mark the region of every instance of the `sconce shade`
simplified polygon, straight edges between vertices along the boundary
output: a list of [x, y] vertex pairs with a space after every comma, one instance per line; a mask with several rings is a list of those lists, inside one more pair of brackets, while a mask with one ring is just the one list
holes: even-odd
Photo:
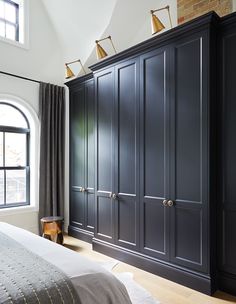
[[100, 59], [101, 59], [107, 56], [107, 54], [105, 50], [103, 49], [99, 43], [96, 43], [96, 48], [97, 58]]
[[163, 30], [166, 27], [163, 24], [155, 14], [151, 14], [151, 19], [152, 31], [152, 35], [153, 35]]
[[69, 66], [66, 65], [66, 73], [65, 78], [68, 79], [75, 76], [71, 69], [70, 70]]

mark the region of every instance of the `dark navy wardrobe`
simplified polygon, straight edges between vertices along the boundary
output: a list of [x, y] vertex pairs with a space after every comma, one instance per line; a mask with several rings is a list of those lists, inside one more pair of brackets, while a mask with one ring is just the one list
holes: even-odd
[[236, 152], [236, 14], [221, 19], [214, 13], [209, 13], [192, 21], [159, 35], [129, 49], [101, 61], [91, 66], [92, 73], [66, 83], [70, 90], [70, 219], [69, 234], [91, 242], [96, 250], [210, 295], [218, 288], [231, 292], [236, 291], [236, 179], [234, 175], [236, 168], [235, 156]]

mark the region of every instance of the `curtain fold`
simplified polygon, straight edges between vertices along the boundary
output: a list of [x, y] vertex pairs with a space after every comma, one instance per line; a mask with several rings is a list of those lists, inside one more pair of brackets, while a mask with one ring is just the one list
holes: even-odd
[[45, 83], [40, 83], [39, 94], [39, 117], [41, 126], [40, 135], [40, 156], [39, 179], [39, 219], [45, 216], [64, 216], [64, 161], [65, 157], [64, 153], [65, 149], [65, 89], [62, 87]]

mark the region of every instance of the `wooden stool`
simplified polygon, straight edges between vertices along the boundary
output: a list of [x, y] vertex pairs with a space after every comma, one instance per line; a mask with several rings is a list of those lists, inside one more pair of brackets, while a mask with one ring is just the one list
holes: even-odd
[[55, 216], [51, 216], [49, 217], [45, 217], [41, 219], [42, 230], [43, 234], [42, 237], [46, 238], [54, 242], [61, 244], [63, 244], [63, 217]]

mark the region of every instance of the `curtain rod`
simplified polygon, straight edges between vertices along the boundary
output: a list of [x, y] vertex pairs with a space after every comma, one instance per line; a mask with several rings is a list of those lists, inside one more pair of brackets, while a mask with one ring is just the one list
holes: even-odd
[[21, 76], [5, 72], [4, 71], [0, 71], [0, 74], [4, 74], [5, 75], [10, 76], [21, 79], [33, 82], [38, 83], [40, 84], [41, 82], [37, 80]]

